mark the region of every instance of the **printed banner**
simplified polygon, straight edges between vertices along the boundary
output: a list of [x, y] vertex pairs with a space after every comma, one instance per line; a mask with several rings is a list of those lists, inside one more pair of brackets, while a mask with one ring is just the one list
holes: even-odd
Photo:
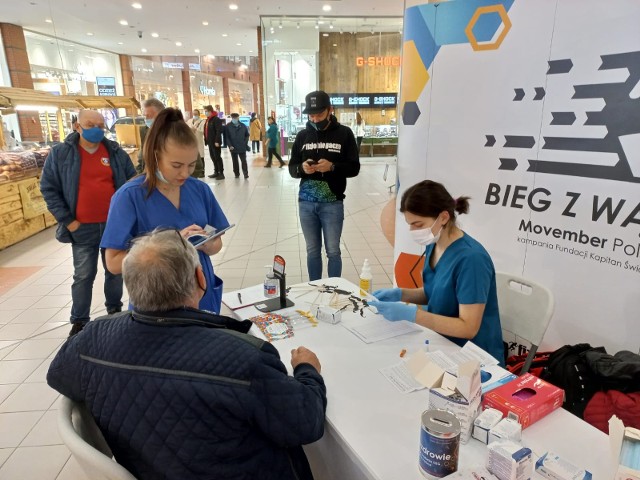
[[[491, 254], [497, 270], [519, 275], [547, 286], [555, 295], [555, 312], [543, 343], [549, 348], [582, 342], [605, 346], [611, 354], [622, 349], [638, 352], [640, 333], [640, 27], [640, 2], [634, 0], [597, 1], [593, 0], [455, 0], [437, 5], [406, 1], [401, 82], [398, 164], [399, 196], [415, 182], [427, 178], [443, 183], [454, 196], [470, 195], [471, 213], [459, 217], [460, 227], [483, 244]], [[420, 283], [419, 247], [411, 241], [403, 215], [397, 214], [395, 239], [397, 284]]]

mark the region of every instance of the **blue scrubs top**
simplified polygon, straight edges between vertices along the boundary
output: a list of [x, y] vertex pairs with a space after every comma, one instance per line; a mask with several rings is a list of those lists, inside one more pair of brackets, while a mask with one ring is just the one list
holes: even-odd
[[[497, 359], [504, 367], [504, 351], [498, 307], [495, 269], [489, 254], [479, 242], [465, 233], [462, 237], [450, 244], [439, 260], [434, 270], [430, 265], [430, 259], [436, 244], [427, 246], [423, 276], [423, 286], [428, 302], [427, 311], [440, 315], [451, 317], [459, 317], [459, 305], [474, 304], [485, 304], [480, 330], [471, 341]], [[463, 346], [468, 339], [447, 337], [456, 344]]]
[[[203, 227], [207, 224], [213, 226], [218, 230], [230, 226], [209, 186], [205, 183], [190, 177], [186, 181], [180, 188], [180, 208], [178, 209], [162, 194], [155, 188], [147, 199], [146, 176], [142, 175], [133, 179], [121, 187], [112, 197], [105, 230], [101, 242], [101, 247], [122, 250], [128, 250], [131, 239], [160, 227], [183, 229], [194, 224]], [[207, 289], [199, 305], [200, 309], [207, 310], [216, 313], [220, 311], [223, 282], [216, 276], [209, 256], [198, 250], [202, 268], [207, 282]]]

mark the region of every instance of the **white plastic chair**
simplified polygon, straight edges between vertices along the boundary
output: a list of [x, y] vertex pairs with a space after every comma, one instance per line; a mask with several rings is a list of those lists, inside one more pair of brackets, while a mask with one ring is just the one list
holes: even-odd
[[529, 369], [550, 322], [554, 309], [554, 298], [552, 292], [544, 286], [530, 280], [514, 275], [501, 272], [496, 272], [496, 279], [500, 318], [503, 331], [510, 332], [532, 344], [521, 372], [526, 373]]
[[93, 480], [137, 480], [129, 472], [112, 458], [112, 453], [91, 414], [84, 405], [77, 403], [66, 397], [63, 397], [58, 419], [58, 429], [64, 442], [89, 478]]

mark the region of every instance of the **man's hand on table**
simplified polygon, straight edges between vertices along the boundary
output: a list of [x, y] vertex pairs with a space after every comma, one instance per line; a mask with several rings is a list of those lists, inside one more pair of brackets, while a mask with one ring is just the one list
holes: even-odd
[[321, 368], [320, 363], [315, 353], [305, 347], [301, 346], [291, 351], [291, 364], [294, 369], [300, 364], [305, 363], [312, 365], [320, 374]]

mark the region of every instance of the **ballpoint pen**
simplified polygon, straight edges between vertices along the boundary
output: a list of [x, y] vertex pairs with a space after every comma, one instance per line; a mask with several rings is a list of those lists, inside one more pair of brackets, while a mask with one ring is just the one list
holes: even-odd
[[241, 294], [239, 291], [237, 294], [239, 303], [242, 304], [242, 299]]

